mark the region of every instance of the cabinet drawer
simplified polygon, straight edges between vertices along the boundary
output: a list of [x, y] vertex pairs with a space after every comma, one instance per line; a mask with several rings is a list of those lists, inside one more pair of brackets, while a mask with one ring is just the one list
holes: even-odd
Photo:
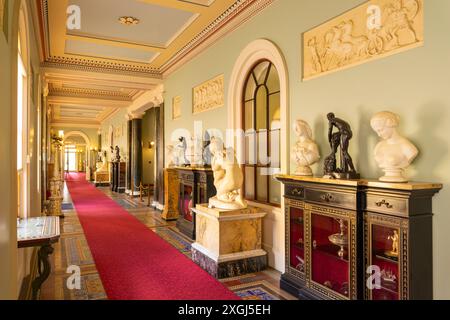
[[356, 210], [357, 206], [357, 199], [356, 194], [345, 193], [325, 191], [312, 189], [306, 189], [305, 195], [306, 201], [314, 202], [326, 205], [330, 205], [340, 207], [347, 208], [352, 210]]
[[303, 200], [305, 196], [305, 188], [302, 186], [290, 185], [286, 185], [285, 190], [285, 196], [289, 198], [291, 198]]
[[396, 198], [382, 196], [372, 195], [367, 195], [367, 210], [374, 212], [385, 213], [400, 216], [408, 216], [408, 199]]

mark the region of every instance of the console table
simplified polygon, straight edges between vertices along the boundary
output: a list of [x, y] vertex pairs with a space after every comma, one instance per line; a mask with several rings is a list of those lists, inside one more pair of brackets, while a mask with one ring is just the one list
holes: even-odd
[[50, 217], [42, 217], [20, 220], [17, 228], [18, 248], [39, 247], [38, 256], [38, 277], [32, 281], [32, 299], [36, 300], [42, 284], [46, 281], [50, 274], [51, 270], [51, 266], [49, 261], [49, 257], [54, 251], [52, 245], [60, 240], [60, 228], [59, 217], [52, 216]]

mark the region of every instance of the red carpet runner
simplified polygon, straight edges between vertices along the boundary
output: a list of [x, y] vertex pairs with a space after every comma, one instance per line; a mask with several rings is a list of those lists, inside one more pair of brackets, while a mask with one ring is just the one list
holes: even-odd
[[77, 212], [107, 295], [109, 299], [118, 300], [232, 300], [239, 299], [236, 295], [161, 238], [112, 200], [85, 180], [85, 175], [79, 174], [69, 174], [66, 178], [71, 197]]

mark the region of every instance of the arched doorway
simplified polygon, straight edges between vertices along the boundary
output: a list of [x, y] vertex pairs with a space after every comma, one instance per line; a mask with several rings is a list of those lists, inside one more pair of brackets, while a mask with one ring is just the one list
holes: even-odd
[[72, 131], [64, 134], [64, 151], [63, 162], [65, 171], [74, 171], [78, 172], [83, 171], [86, 173], [86, 180], [90, 180], [91, 170], [91, 165], [90, 161], [91, 157], [90, 153], [91, 151], [91, 143], [89, 138], [84, 132], [80, 131]]
[[[277, 70], [279, 82], [279, 121], [278, 126], [280, 129], [280, 171], [288, 174], [290, 161], [289, 138], [289, 80], [287, 66], [283, 55], [278, 47], [271, 41], [264, 39], [259, 39], [250, 43], [243, 49], [234, 66], [230, 79], [228, 95], [228, 128], [236, 131], [244, 131], [243, 125], [245, 122], [243, 118], [244, 114], [243, 109], [245, 100], [244, 95], [244, 90], [247, 84], [249, 75], [258, 64], [263, 61], [268, 61]], [[268, 252], [269, 260], [269, 264], [274, 268], [280, 271], [284, 271], [285, 267], [285, 232], [284, 209], [283, 204], [279, 207], [249, 201], [249, 204], [260, 208], [268, 213], [265, 219], [263, 228], [264, 232], [263, 247]], [[245, 145], [244, 134], [238, 136], [233, 141], [233, 145], [239, 154], [245, 154]], [[280, 194], [284, 193], [283, 186], [279, 184]]]

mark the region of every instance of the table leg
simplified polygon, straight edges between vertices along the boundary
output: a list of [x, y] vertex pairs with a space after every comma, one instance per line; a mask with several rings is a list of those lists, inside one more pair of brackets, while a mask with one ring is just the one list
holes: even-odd
[[32, 299], [37, 301], [37, 296], [42, 284], [46, 281], [50, 274], [51, 270], [51, 266], [49, 260], [49, 255], [53, 254], [54, 248], [50, 245], [44, 245], [39, 249], [38, 254], [38, 268], [39, 276], [33, 281], [32, 286]]

